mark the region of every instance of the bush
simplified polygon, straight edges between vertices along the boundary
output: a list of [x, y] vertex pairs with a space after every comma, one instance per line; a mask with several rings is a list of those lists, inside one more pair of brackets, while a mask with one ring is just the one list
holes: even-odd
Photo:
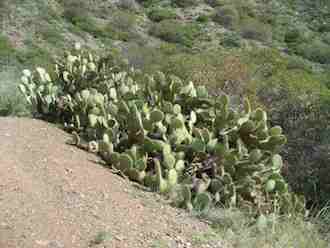
[[86, 22], [85, 21], [85, 20], [89, 15], [88, 8], [85, 2], [80, 1], [76, 0], [69, 0], [67, 1], [63, 1], [64, 12], [63, 13], [63, 17], [73, 24], [73, 25], [77, 25], [80, 23]]
[[7, 63], [10, 58], [14, 57], [15, 50], [10, 41], [6, 36], [0, 34], [0, 61], [4, 61], [2, 62]]
[[196, 39], [201, 35], [201, 29], [199, 25], [195, 24], [183, 24], [182, 22], [175, 20], [164, 20], [160, 22], [155, 24], [154, 24], [150, 31], [151, 34], [168, 42], [174, 43], [178, 43], [180, 44], [188, 47], [192, 47], [195, 40]]
[[206, 0], [205, 2], [211, 6], [214, 7], [225, 6], [223, 5], [227, 4], [227, 1], [225, 0]]
[[323, 42], [324, 42], [328, 44], [329, 46], [330, 44], [330, 32], [327, 32], [329, 33], [325, 33], [323, 36], [323, 40], [322, 38]]
[[159, 0], [138, 0], [144, 7], [148, 8], [154, 6], [159, 6], [159, 5], [161, 1]]
[[213, 20], [226, 28], [233, 29], [235, 29], [238, 25], [240, 20], [240, 16], [239, 13], [235, 7], [230, 5], [225, 5], [227, 6], [220, 7], [216, 9], [216, 12], [213, 18]]
[[203, 23], [207, 23], [209, 21], [210, 17], [209, 15], [201, 14], [203, 15], [199, 15], [196, 20], [198, 22]]
[[272, 115], [271, 122], [275, 125], [281, 125], [289, 137], [289, 141], [284, 150], [283, 155], [288, 164], [286, 168], [285, 175], [290, 185], [295, 192], [303, 193], [307, 201], [307, 207], [318, 210], [327, 205], [330, 198], [329, 189], [330, 181], [329, 177], [330, 171], [329, 167], [330, 157], [328, 152], [330, 141], [330, 131], [326, 123], [330, 116], [328, 109], [330, 104], [321, 103], [320, 92], [315, 88], [314, 92], [308, 93], [304, 95], [293, 96], [288, 93], [293, 90], [278, 90], [263, 96], [272, 106]]
[[139, 9], [139, 7], [135, 0], [121, 0], [120, 2], [119, 0], [118, 6], [123, 9], [128, 10], [135, 12], [137, 12]]
[[172, 2], [176, 5], [180, 7], [188, 7], [197, 5], [199, 2], [199, 0], [172, 0]]
[[17, 50], [16, 55], [17, 61], [22, 65], [27, 68], [31, 69], [37, 64], [43, 64], [45, 68], [49, 71], [51, 71], [51, 66], [53, 62], [52, 57], [48, 50], [42, 48], [34, 45], [30, 45], [29, 49], [23, 50]]
[[239, 48], [241, 45], [241, 36], [234, 32], [227, 32], [223, 34], [223, 36], [220, 41], [220, 44], [225, 47], [230, 48]]
[[271, 26], [268, 25], [257, 21], [258, 20], [251, 19], [241, 24], [240, 31], [241, 35], [243, 38], [255, 40], [263, 42], [270, 42], [272, 38], [272, 35]]
[[136, 31], [137, 20], [135, 15], [131, 13], [123, 11], [116, 11], [112, 16], [109, 22], [104, 29], [104, 31], [107, 35], [109, 37], [113, 39], [124, 40], [122, 41], [127, 41], [135, 39], [138, 39], [138, 35]]
[[162, 8], [156, 7], [158, 8], [153, 8], [148, 14], [148, 15], [151, 20], [155, 22], [159, 22], [163, 20], [170, 19], [175, 19], [177, 16], [175, 12], [171, 9], [167, 8]]
[[0, 94], [0, 116], [29, 116], [29, 111], [27, 108], [26, 103], [24, 99], [22, 99], [21, 95], [15, 92], [8, 95], [7, 93], [6, 95]]
[[310, 43], [305, 43], [301, 44], [296, 47], [296, 53], [301, 56], [312, 61], [322, 64], [329, 64], [330, 62], [330, 45], [327, 44], [319, 40], [315, 40]]
[[73, 31], [78, 33], [82, 31], [84, 31], [92, 35], [96, 38], [97, 37], [106, 37], [106, 35], [103, 30], [101, 26], [97, 24], [93, 18], [90, 15], [89, 9], [86, 3], [84, 2], [79, 1], [75, 0], [68, 0], [70, 1], [65, 1], [63, 2], [64, 8], [63, 17], [67, 20], [72, 24], [73, 24], [75, 28]]
[[303, 42], [303, 35], [299, 29], [297, 28], [293, 28], [288, 30], [287, 31], [285, 34], [284, 41], [289, 44], [297, 44]]

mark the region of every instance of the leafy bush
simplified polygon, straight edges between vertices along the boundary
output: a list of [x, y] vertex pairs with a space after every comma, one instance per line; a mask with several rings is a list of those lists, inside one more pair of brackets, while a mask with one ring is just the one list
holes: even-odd
[[228, 3], [226, 2], [228, 1], [222, 0], [205, 0], [207, 1], [205, 2], [213, 7], [217, 7], [222, 6]]
[[226, 32], [225, 34], [224, 32], [222, 39], [220, 40], [220, 44], [225, 47], [232, 48], [239, 48], [241, 45], [241, 36], [234, 32]]
[[137, 20], [135, 15], [131, 13], [124, 11], [117, 11], [113, 13], [111, 18], [109, 22], [104, 29], [104, 31], [107, 35], [109, 37], [113, 39], [115, 39], [127, 41], [135, 39], [138, 39], [138, 35], [136, 31]]
[[15, 55], [18, 62], [22, 65], [28, 68], [32, 69], [33, 65], [38, 64], [43, 64], [46, 69], [50, 71], [51, 70], [51, 66], [53, 62], [52, 57], [48, 51], [40, 47], [36, 46], [32, 46], [27, 50], [17, 50]]
[[84, 2], [79, 1], [75, 0], [71, 0], [67, 1], [63, 1], [64, 12], [63, 13], [63, 17], [76, 26], [77, 24], [85, 22], [85, 19], [90, 16], [89, 15], [87, 4]]
[[67, 20], [74, 25], [75, 29], [74, 30], [72, 30], [78, 33], [82, 31], [89, 33], [95, 37], [106, 37], [107, 35], [104, 31], [101, 26], [96, 23], [94, 19], [90, 16], [90, 11], [86, 3], [84, 2], [79, 1], [75, 0], [71, 0], [69, 1], [65, 1], [63, 2], [64, 8], [63, 17]]
[[284, 41], [289, 44], [294, 44], [301, 43], [303, 40], [303, 35], [299, 29], [297, 28], [293, 28], [288, 30], [287, 31], [285, 34]]
[[[325, 206], [330, 199], [329, 188], [330, 181], [328, 176], [330, 172], [328, 165], [330, 158], [327, 152], [330, 142], [329, 137], [330, 131], [326, 123], [330, 116], [328, 109], [329, 105], [322, 101], [320, 95], [321, 87], [318, 87], [312, 92], [308, 94], [308, 90], [304, 95], [300, 94], [295, 97], [288, 93], [295, 89], [289, 90], [282, 89], [263, 95], [267, 100], [273, 104], [272, 109], [272, 116], [271, 120], [274, 125], [281, 125], [289, 137], [289, 141], [283, 153], [283, 155], [288, 163], [286, 170], [286, 177], [291, 186], [294, 191], [302, 193], [306, 196], [308, 207], [319, 209]], [[324, 88], [321, 92], [327, 92]], [[325, 97], [329, 100], [329, 94]]]
[[199, 15], [196, 20], [198, 22], [203, 23], [207, 23], [209, 21], [210, 17], [207, 15]]
[[176, 5], [180, 7], [188, 7], [196, 5], [199, 3], [199, 0], [172, 0], [172, 2]]
[[29, 115], [29, 111], [26, 106], [26, 104], [22, 99], [20, 94], [15, 94], [7, 95], [0, 94], [0, 116], [27, 116]]
[[137, 11], [139, 10], [139, 7], [136, 1], [134, 0], [120, 0], [118, 4], [120, 8], [136, 12]]
[[229, 5], [225, 5], [227, 6], [219, 7], [217, 8], [214, 17], [213, 16], [214, 21], [227, 28], [231, 29], [235, 29], [239, 23], [240, 19], [240, 17], [239, 13], [235, 7], [236, 6]]
[[7, 37], [5, 36], [0, 34], [0, 60], [7, 59], [13, 54], [15, 50], [14, 48]]
[[272, 35], [271, 26], [261, 23], [254, 19], [249, 19], [249, 20], [242, 23], [240, 28], [240, 32], [242, 37], [247, 39], [251, 39], [264, 42], [268, 42], [272, 40]]
[[159, 5], [161, 1], [159, 0], [138, 0], [144, 7], [148, 8], [154, 6], [159, 6]]
[[296, 214], [304, 212], [304, 200], [290, 193], [287, 184], [281, 175], [282, 159], [277, 151], [287, 142], [280, 126], [268, 127], [266, 112], [259, 108], [252, 111], [249, 101], [244, 100], [244, 110], [236, 110], [230, 107], [228, 96], [222, 95], [212, 99], [204, 86], [196, 86], [191, 82], [185, 83], [177, 77], [164, 74], [160, 72], [153, 75], [144, 75], [137, 71], [116, 72], [108, 61], [80, 50], [77, 46], [78, 50], [67, 54], [65, 58], [57, 64], [56, 74], [53, 78], [42, 68], [37, 68], [35, 72], [25, 71], [19, 88], [36, 112], [43, 117], [59, 120], [72, 130], [75, 145], [99, 154], [108, 165], [120, 171], [131, 179], [162, 193], [170, 193], [177, 206], [202, 211], [209, 209], [212, 204], [230, 207], [241, 207], [253, 216], [258, 216], [257, 221], [264, 221], [266, 214], [271, 212]]
[[154, 24], [150, 31], [151, 34], [168, 42], [175, 43], [180, 43], [180, 44], [185, 46], [190, 47], [192, 46], [196, 38], [198, 38], [201, 34], [201, 27], [196, 24], [183, 24], [182, 22], [175, 20], [164, 20], [160, 22], [155, 24]]
[[310, 43], [303, 43], [296, 47], [296, 53], [301, 56], [312, 61], [323, 64], [329, 64], [330, 62], [330, 45], [327, 44], [319, 40], [315, 40]]
[[159, 22], [163, 20], [170, 19], [175, 19], [177, 15], [176, 14], [172, 9], [168, 8], [162, 8], [156, 7], [158, 8], [153, 8], [148, 14], [149, 17], [152, 21]]

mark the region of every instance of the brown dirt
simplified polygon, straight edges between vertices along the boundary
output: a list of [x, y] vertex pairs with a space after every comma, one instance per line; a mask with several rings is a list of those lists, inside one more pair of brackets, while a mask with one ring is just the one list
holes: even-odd
[[[0, 248], [31, 248], [45, 247], [49, 248], [104, 247], [118, 248], [133, 247], [222, 247], [222, 245], [206, 245], [196, 244], [194, 237], [210, 231], [209, 227], [196, 219], [189, 217], [187, 213], [164, 204], [158, 195], [140, 190], [135, 187], [131, 183], [116, 175], [112, 174], [110, 170], [97, 163], [98, 157], [66, 144], [69, 137], [67, 133], [42, 121], [18, 118], [0, 118]], [[106, 232], [108, 238], [98, 244], [92, 242], [99, 233]]]

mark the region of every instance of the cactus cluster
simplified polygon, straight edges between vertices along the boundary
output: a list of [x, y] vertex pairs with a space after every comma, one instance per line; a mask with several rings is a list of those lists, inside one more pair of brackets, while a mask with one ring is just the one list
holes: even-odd
[[[286, 140], [280, 127], [269, 127], [266, 112], [259, 108], [252, 110], [248, 100], [244, 100], [244, 109], [240, 111], [231, 108], [229, 96], [210, 97], [205, 86], [196, 86], [191, 82], [185, 82], [174, 76], [167, 76], [160, 72], [153, 75], [146, 75], [132, 69], [125, 72], [118, 72], [109, 67], [102, 59], [94, 57], [78, 49], [74, 55], [68, 54], [65, 60], [56, 64], [56, 72], [54, 80], [45, 72], [37, 78], [24, 72], [20, 88], [33, 107], [51, 105], [55, 107], [54, 114], [65, 114], [67, 123], [80, 137], [90, 144], [90, 151], [97, 152], [108, 165], [119, 170], [129, 178], [164, 194], [176, 188], [179, 200], [179, 205], [190, 210], [195, 209], [202, 211], [213, 205], [242, 207], [253, 213], [267, 213], [279, 210], [283, 212], [304, 211], [304, 201], [288, 191], [287, 184], [281, 174], [282, 160], [278, 152]], [[56, 104], [60, 100], [63, 104], [60, 109]], [[35, 109], [44, 115], [43, 109]]]

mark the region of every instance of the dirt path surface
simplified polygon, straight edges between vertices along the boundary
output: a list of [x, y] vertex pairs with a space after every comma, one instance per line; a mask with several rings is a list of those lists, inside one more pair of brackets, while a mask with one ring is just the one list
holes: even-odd
[[172, 208], [164, 203], [152, 193], [145, 192], [136, 188], [130, 183], [96, 163], [98, 158], [74, 147], [64, 144], [70, 138], [65, 132], [46, 123], [36, 120], [16, 118], [0, 118], [0, 248], [32, 248], [36, 247], [59, 248], [100, 247], [118, 248], [151, 247], [224, 247], [219, 244], [208, 245], [196, 244], [196, 237], [201, 237], [201, 234], [210, 232], [208, 225], [189, 217], [184, 211]]

